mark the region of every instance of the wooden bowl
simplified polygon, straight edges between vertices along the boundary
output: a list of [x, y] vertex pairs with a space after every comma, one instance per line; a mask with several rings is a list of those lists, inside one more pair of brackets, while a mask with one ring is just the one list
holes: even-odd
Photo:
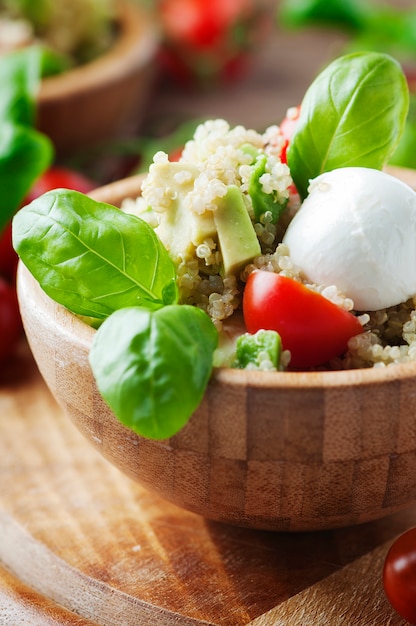
[[[357, 524], [383, 517], [414, 503], [416, 499], [416, 363], [383, 368], [333, 372], [275, 373], [221, 369], [215, 370], [202, 403], [185, 428], [170, 440], [152, 441], [138, 436], [120, 424], [99, 396], [88, 362], [88, 354], [95, 331], [47, 297], [27, 270], [20, 264], [18, 279], [20, 306], [28, 340], [41, 372], [55, 397], [79, 429], [104, 456], [127, 475], [171, 502], [211, 519], [253, 528], [286, 531], [318, 530]], [[136, 197], [141, 179], [136, 177], [104, 187], [92, 194], [98, 199], [119, 205], [123, 197]], [[400, 172], [402, 178], [416, 183], [416, 173]]]
[[58, 154], [71, 153], [91, 144], [114, 138], [132, 131], [136, 130], [142, 117], [152, 84], [155, 70], [155, 56], [159, 42], [159, 34], [149, 14], [145, 12], [135, 0], [122, 0], [119, 7], [118, 18], [118, 36], [110, 50], [93, 61], [61, 74], [43, 80], [38, 98], [38, 128], [52, 139]]

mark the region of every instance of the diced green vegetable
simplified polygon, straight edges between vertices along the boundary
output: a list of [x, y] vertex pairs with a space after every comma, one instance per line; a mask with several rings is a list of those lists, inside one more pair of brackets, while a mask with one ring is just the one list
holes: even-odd
[[260, 179], [267, 171], [267, 164], [268, 160], [266, 155], [264, 155], [257, 160], [249, 182], [248, 192], [252, 200], [254, 213], [256, 221], [260, 221], [263, 215], [268, 212], [272, 215], [272, 224], [277, 222], [281, 213], [287, 204], [287, 199], [283, 202], [279, 202], [273, 193], [265, 193], [262, 186]]
[[236, 356], [235, 367], [242, 369], [277, 370], [280, 364], [281, 346], [281, 339], [277, 332], [269, 330], [259, 330], [254, 334], [246, 333], [238, 337], [236, 345]]

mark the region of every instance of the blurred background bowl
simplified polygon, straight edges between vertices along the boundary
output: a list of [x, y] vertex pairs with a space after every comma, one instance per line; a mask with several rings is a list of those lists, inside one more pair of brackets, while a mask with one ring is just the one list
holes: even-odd
[[[330, 372], [259, 372], [223, 368], [215, 370], [201, 404], [185, 428], [169, 440], [154, 441], [138, 436], [119, 422], [101, 398], [88, 362], [88, 355], [95, 331], [48, 297], [21, 263], [18, 278], [18, 291], [23, 321], [31, 348], [40, 370], [54, 396], [74, 423], [100, 453], [128, 476], [176, 505], [215, 520], [253, 528], [283, 531], [309, 531], [352, 525], [382, 518], [416, 502], [416, 363], [380, 368]], [[97, 199], [119, 206], [124, 198], [138, 196], [141, 177], [132, 177], [94, 191], [91, 195]], [[409, 183], [416, 185], [416, 173], [407, 171], [393, 170]]]
[[90, 62], [55, 76], [46, 78], [42, 82], [38, 102], [38, 128], [52, 139], [58, 155], [72, 153], [85, 147], [136, 131], [139, 127], [152, 87], [156, 66], [155, 59], [159, 44], [159, 32], [150, 15], [133, 0], [122, 0], [119, 5], [117, 22], [118, 36], [109, 51]]

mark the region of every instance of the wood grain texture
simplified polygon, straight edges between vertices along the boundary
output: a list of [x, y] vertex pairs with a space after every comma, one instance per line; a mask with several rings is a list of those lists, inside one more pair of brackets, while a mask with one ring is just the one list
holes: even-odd
[[42, 83], [38, 99], [38, 128], [52, 139], [56, 150], [59, 155], [71, 153], [96, 143], [105, 141], [137, 131], [150, 97], [155, 71], [155, 56], [159, 40], [159, 36], [154, 24], [138, 3], [133, 0], [120, 0], [119, 5], [119, 36], [110, 50], [90, 63], [75, 68], [65, 73], [45, 79]]
[[406, 623], [399, 615], [391, 613], [387, 600], [382, 593], [382, 579], [381, 574], [387, 546], [383, 545], [350, 565], [293, 597], [279, 606], [251, 622], [251, 626], [316, 626], [341, 625], [367, 626], [371, 625], [398, 626]]
[[[263, 624], [275, 624], [275, 615], [286, 624], [352, 624], [400, 624], [385, 600], [380, 584], [381, 562], [393, 537], [415, 523], [416, 507], [382, 520], [354, 527], [315, 533], [272, 533], [235, 527], [206, 520], [166, 502], [129, 479], [102, 458], [70, 422], [56, 403], [41, 378], [25, 344], [8, 371], [0, 376], [0, 562], [10, 573], [0, 570], [0, 617], [7, 616], [1, 626], [46, 626], [68, 624], [111, 626], [188, 625], [242, 626], [260, 618]], [[361, 603], [362, 621], [355, 621]]]
[[[202, 402], [185, 428], [169, 440], [153, 441], [140, 437], [119, 423], [100, 396], [87, 359], [95, 331], [46, 296], [24, 267], [20, 265], [18, 286], [20, 305], [26, 333], [39, 368], [54, 396], [80, 430], [105, 457], [129, 476], [173, 503], [211, 519], [253, 528], [284, 531], [319, 530], [370, 521], [390, 514], [416, 501], [416, 363], [380, 368], [334, 372], [257, 372], [220, 368], [214, 372]], [[95, 191], [94, 197], [118, 206], [123, 197], [135, 197], [140, 179], [133, 177]], [[415, 183], [415, 176], [406, 171], [402, 174]]]
[[94, 622], [87, 620], [68, 611], [42, 596], [29, 587], [23, 584], [5, 569], [0, 568], [0, 623], [4, 626], [62, 626], [63, 623], [67, 626], [93, 626]]

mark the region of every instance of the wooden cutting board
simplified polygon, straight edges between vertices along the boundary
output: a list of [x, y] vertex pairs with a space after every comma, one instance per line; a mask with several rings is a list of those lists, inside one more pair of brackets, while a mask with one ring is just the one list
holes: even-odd
[[416, 506], [386, 519], [356, 527], [317, 533], [283, 534], [235, 528], [206, 520], [163, 501], [134, 483], [105, 461], [78, 432], [57, 406], [41, 378], [24, 341], [19, 354], [0, 376], [0, 624], [8, 626], [47, 626], [96, 624], [108, 626], [184, 626], [208, 624], [225, 626], [262, 625], [302, 626], [395, 625], [406, 624], [391, 609], [382, 591], [381, 574], [384, 557], [393, 537], [416, 523]]

